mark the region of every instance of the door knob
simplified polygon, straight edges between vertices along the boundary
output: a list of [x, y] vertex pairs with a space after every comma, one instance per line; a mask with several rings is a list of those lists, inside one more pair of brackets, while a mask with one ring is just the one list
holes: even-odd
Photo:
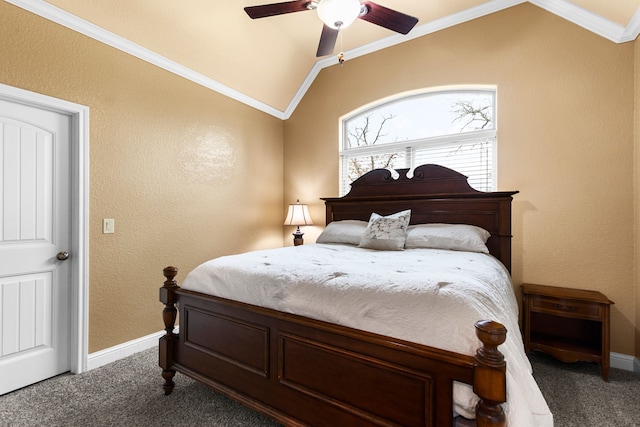
[[69, 257], [69, 253], [67, 252], [61, 251], [63, 252], [59, 252], [56, 257], [57, 257], [58, 260], [67, 260]]

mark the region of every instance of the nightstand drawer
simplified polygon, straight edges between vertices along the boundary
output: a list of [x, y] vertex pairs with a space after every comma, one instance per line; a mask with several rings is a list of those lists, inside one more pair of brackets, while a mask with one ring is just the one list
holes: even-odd
[[531, 296], [531, 311], [543, 312], [553, 314], [560, 314], [569, 317], [575, 317], [598, 320], [602, 319], [602, 305], [585, 302], [537, 296]]

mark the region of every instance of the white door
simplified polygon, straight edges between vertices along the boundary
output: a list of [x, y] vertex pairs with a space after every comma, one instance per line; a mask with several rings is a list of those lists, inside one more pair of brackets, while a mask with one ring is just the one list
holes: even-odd
[[70, 300], [71, 274], [70, 261], [65, 260], [65, 252], [71, 257], [71, 194], [70, 153], [71, 117], [61, 113], [0, 99], [0, 395], [70, 370]]

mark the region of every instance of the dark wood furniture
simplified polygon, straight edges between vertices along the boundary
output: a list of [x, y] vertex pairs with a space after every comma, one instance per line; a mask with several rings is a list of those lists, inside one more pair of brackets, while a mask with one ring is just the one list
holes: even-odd
[[[348, 426], [433, 426], [444, 427], [453, 425], [453, 381], [471, 384], [480, 400], [475, 413], [477, 426], [504, 426], [505, 416], [501, 405], [506, 399], [506, 363], [497, 348], [506, 338], [506, 329], [499, 323], [480, 319], [476, 325], [477, 335], [482, 345], [475, 355], [460, 354], [402, 340], [181, 289], [175, 280], [178, 268], [168, 267], [163, 270], [166, 280], [160, 291], [166, 335], [159, 341], [159, 363], [165, 383], [165, 395], [173, 392], [175, 371], [183, 373], [287, 425]], [[399, 178], [394, 180], [388, 170], [374, 170], [353, 183], [351, 192], [343, 198], [326, 198], [327, 222], [344, 219], [368, 219], [373, 211], [384, 214], [412, 208], [412, 223], [431, 222], [467, 223], [480, 226], [490, 231], [489, 250], [509, 268], [511, 263], [511, 202], [514, 192], [483, 193], [470, 188], [464, 175], [439, 166], [425, 165], [416, 169], [412, 178], [407, 177], [407, 169], [398, 169]], [[180, 334], [174, 332], [178, 306], [180, 313]]]
[[523, 317], [522, 321], [525, 349], [528, 354], [531, 350], [543, 351], [564, 362], [588, 361], [600, 364], [604, 381], [608, 381], [610, 358], [610, 305], [614, 303], [600, 292], [595, 291], [530, 284], [522, 284]]

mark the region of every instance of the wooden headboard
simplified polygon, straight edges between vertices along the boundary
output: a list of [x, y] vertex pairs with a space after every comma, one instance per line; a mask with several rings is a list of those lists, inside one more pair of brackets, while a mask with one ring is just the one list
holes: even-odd
[[322, 198], [326, 206], [326, 223], [339, 220], [354, 219], [368, 221], [372, 211], [382, 215], [387, 215], [406, 209], [411, 209], [411, 224], [432, 223], [450, 223], [475, 225], [484, 228], [491, 233], [487, 246], [491, 254], [501, 261], [511, 272], [511, 204], [513, 197], [519, 191], [497, 192], [481, 192], [470, 187], [466, 176], [455, 171], [438, 165], [427, 164], [415, 168], [411, 179], [407, 175], [409, 169], [397, 169], [398, 176], [396, 180], [388, 169], [377, 169], [369, 172], [353, 182], [349, 193], [341, 198]]

